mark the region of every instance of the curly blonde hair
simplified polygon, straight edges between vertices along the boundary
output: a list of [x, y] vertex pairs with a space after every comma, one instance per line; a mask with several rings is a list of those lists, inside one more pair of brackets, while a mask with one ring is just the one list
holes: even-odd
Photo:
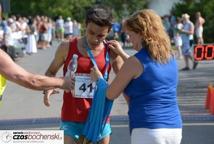
[[146, 10], [142, 10], [138, 11], [132, 15], [127, 19], [126, 19], [124, 24], [125, 28], [126, 29], [132, 31], [141, 35], [142, 37], [142, 42], [145, 47], [148, 51], [150, 55], [152, 58], [153, 59], [161, 63], [166, 63], [170, 58], [172, 54], [171, 46], [169, 37], [166, 32], [162, 23], [162, 21], [160, 17], [154, 11], [149, 9], [144, 9]]

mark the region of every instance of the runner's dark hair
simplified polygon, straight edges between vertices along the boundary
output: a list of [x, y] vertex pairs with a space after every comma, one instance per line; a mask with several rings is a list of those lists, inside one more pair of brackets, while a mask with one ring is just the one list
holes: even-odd
[[86, 13], [86, 25], [91, 22], [92, 22], [100, 26], [107, 26], [111, 28], [113, 20], [112, 10], [108, 7], [103, 5], [97, 4], [99, 5], [95, 5], [89, 8]]

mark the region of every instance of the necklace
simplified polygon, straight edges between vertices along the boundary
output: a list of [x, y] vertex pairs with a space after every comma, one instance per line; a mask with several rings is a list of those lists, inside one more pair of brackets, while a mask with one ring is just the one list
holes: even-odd
[[[86, 50], [87, 54], [89, 57], [91, 61], [95, 67], [98, 67], [94, 56], [90, 48], [89, 48], [86, 36], [84, 37], [83, 38], [83, 46]], [[105, 70], [104, 77], [107, 81], [108, 79], [108, 68], [109, 62], [110, 60], [108, 51], [107, 51], [105, 56], [105, 60], [106, 64], [105, 65]], [[105, 43], [105, 41], [102, 42]]]

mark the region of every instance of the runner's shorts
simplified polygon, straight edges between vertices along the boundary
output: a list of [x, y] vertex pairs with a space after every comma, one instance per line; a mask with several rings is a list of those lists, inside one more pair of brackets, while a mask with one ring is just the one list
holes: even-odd
[[[75, 139], [77, 139], [81, 136], [83, 132], [84, 126], [85, 123], [81, 123], [71, 122], [61, 121], [60, 125], [60, 129], [63, 130], [64, 130], [64, 135], [69, 136]], [[104, 128], [103, 132], [99, 135], [99, 140], [100, 140], [110, 135], [112, 131], [111, 128], [110, 123], [107, 123]]]

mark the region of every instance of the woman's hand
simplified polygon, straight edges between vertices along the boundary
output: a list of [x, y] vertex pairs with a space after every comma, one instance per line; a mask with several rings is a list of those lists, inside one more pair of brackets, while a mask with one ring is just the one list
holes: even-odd
[[124, 51], [121, 45], [118, 41], [114, 40], [111, 40], [107, 42], [108, 45], [110, 49], [116, 53], [116, 54], [120, 55], [124, 53]]
[[115, 40], [111, 40], [107, 42], [108, 45], [111, 50], [118, 55], [125, 61], [129, 58], [129, 56], [123, 49], [121, 45], [118, 41]]
[[97, 81], [98, 79], [103, 77], [102, 73], [101, 73], [97, 67], [93, 67], [91, 70], [90, 74], [92, 81]]

